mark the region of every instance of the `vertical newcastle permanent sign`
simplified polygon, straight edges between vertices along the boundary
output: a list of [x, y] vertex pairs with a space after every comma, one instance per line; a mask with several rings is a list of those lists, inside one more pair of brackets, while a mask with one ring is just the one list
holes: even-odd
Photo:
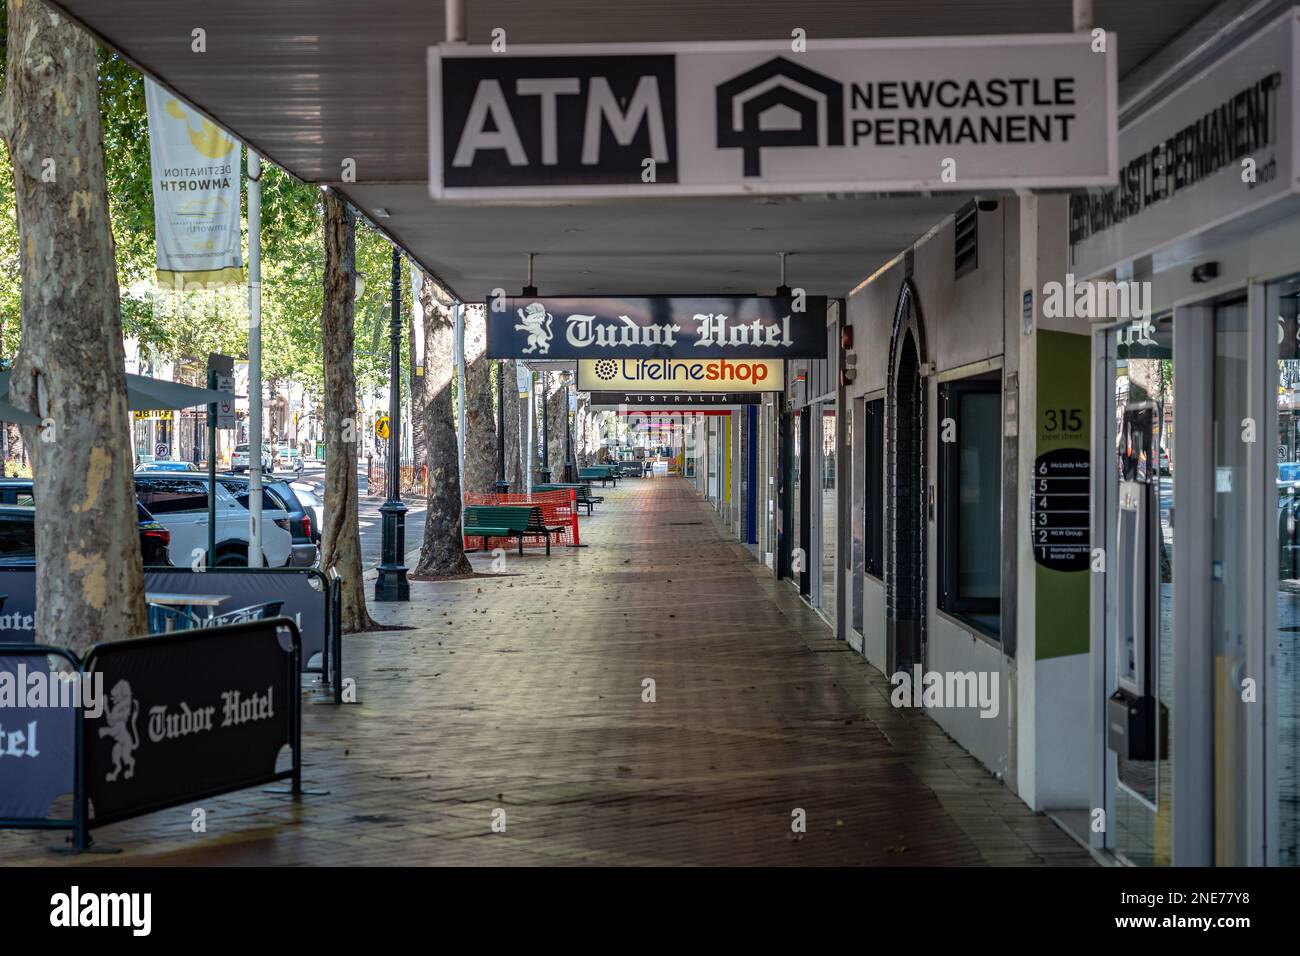
[[1079, 188], [1116, 183], [1116, 37], [1112, 34], [1050, 34], [985, 37], [811, 40], [803, 53], [776, 41], [540, 46], [510, 46], [506, 53], [460, 44], [429, 48], [430, 191], [435, 198], [516, 198], [569, 196], [688, 195], [1013, 188]]

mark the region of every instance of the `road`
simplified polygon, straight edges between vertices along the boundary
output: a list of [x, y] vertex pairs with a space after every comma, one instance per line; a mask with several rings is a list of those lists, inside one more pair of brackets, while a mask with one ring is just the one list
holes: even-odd
[[[358, 486], [360, 494], [358, 512], [363, 568], [368, 572], [379, 565], [381, 553], [381, 530], [382, 518], [379, 509], [385, 499], [382, 494], [366, 496], [367, 487], [365, 463], [361, 461], [358, 465]], [[408, 566], [412, 565], [423, 539], [426, 510], [421, 499], [406, 502], [408, 507], [405, 524], [405, 541], [408, 558]], [[318, 495], [324, 497], [324, 473], [323, 464], [316, 462], [307, 462], [301, 480], [312, 485]]]

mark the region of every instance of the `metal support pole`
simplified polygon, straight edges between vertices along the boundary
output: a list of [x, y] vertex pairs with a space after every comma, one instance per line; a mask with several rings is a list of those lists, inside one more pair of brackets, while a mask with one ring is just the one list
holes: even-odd
[[498, 422], [497, 437], [497, 448], [498, 472], [496, 486], [498, 494], [509, 493], [509, 483], [506, 477], [505, 446], [505, 382], [504, 378], [505, 364], [503, 360], [497, 360], [497, 418]]
[[541, 477], [543, 485], [551, 483], [552, 478], [549, 463], [549, 373], [544, 370], [541, 374], [542, 380], [542, 464]]
[[375, 600], [379, 602], [410, 601], [409, 584], [404, 560], [405, 516], [408, 509], [401, 500], [400, 477], [401, 419], [401, 252], [395, 245], [392, 251], [392, 299], [390, 331], [389, 433], [388, 438], [387, 499], [381, 507], [381, 560], [375, 587]]
[[[218, 408], [216, 402], [208, 405], [208, 464], [207, 471], [209, 479], [208, 498], [208, 518], [206, 567], [212, 567], [215, 563], [216, 537], [216, 495], [215, 491], [216, 473], [216, 449], [217, 445], [216, 428]], [[217, 369], [209, 368], [207, 374], [207, 387], [214, 391], [218, 386]]]
[[464, 42], [466, 37], [465, 22], [465, 7], [464, 0], [445, 0], [445, 30], [447, 42]]
[[261, 247], [261, 166], [259, 153], [249, 148], [247, 156], [249, 277], [248, 282], [250, 324], [249, 329], [249, 471], [248, 491], [249, 525], [248, 567], [263, 566], [262, 539], [262, 403], [260, 267]]
[[570, 417], [570, 378], [569, 373], [565, 372], [563, 377], [564, 389], [563, 408], [565, 427], [565, 445], [564, 482], [572, 484], [575, 480], [572, 441], [572, 431]]
[[1094, 24], [1093, 9], [1093, 0], [1073, 0], [1072, 18], [1074, 32], [1088, 32], [1092, 30]]

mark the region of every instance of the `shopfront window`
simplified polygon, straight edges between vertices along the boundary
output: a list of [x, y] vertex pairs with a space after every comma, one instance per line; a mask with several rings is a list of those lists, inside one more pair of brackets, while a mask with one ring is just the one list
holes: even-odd
[[1267, 287], [1267, 313], [1277, 322], [1279, 339], [1277, 368], [1276, 521], [1277, 552], [1276, 627], [1272, 645], [1276, 651], [1277, 694], [1277, 752], [1279, 864], [1287, 866], [1300, 865], [1300, 685], [1296, 680], [1300, 662], [1300, 448], [1300, 304], [1300, 275]]
[[807, 566], [807, 556], [803, 550], [806, 546], [802, 534], [802, 511], [803, 491], [802, 485], [803, 411], [798, 411], [791, 416], [792, 433], [790, 466], [791, 492], [790, 505], [793, 511], [792, 534], [792, 570], [797, 584], [802, 579], [802, 575]]
[[1000, 373], [945, 383], [940, 390], [939, 490], [939, 602], [941, 609], [964, 620], [986, 634], [997, 636], [1000, 632], [1001, 455], [1002, 451]]
[[836, 606], [836, 580], [835, 565], [837, 550], [837, 494], [836, 490], [837, 472], [837, 414], [833, 403], [826, 403], [821, 410], [821, 479], [820, 483], [821, 505], [821, 581], [820, 606], [832, 615]]

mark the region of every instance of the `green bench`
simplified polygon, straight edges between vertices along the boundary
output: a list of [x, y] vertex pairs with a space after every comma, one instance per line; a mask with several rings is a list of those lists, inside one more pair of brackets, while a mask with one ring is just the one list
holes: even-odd
[[547, 556], [551, 550], [551, 535], [565, 531], [565, 526], [547, 526], [542, 519], [540, 508], [526, 505], [476, 505], [465, 507], [463, 513], [463, 532], [465, 537], [483, 537], [485, 551], [489, 538], [517, 538], [519, 555], [523, 555], [523, 538], [530, 536], [541, 536], [545, 539]]
[[600, 480], [604, 488], [606, 481], [613, 481], [616, 488], [619, 475], [618, 466], [603, 465], [591, 467], [580, 468], [578, 476], [581, 481], [589, 481]]
[[567, 484], [561, 483], [553, 483], [531, 486], [534, 493], [557, 491], [564, 491], [573, 490], [575, 505], [586, 507], [586, 513], [590, 517], [594, 503], [603, 503], [603, 496], [596, 496], [591, 494], [591, 487], [588, 482]]

